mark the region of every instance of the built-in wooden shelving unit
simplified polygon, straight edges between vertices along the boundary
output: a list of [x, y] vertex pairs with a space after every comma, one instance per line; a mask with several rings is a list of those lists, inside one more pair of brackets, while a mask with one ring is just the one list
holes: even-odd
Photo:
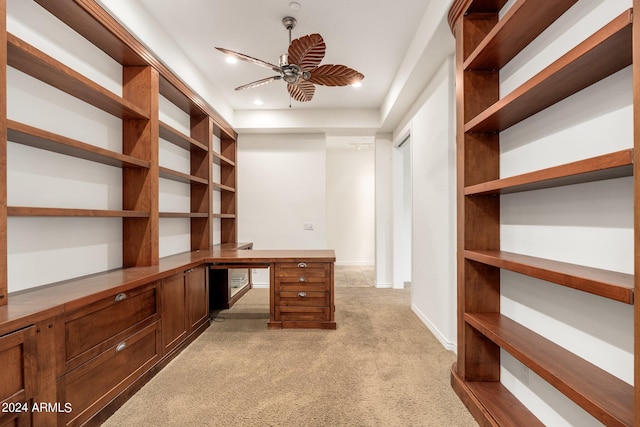
[[[458, 95], [457, 115], [458, 213], [458, 359], [452, 368], [452, 386], [481, 425], [543, 425], [500, 381], [501, 350], [506, 351], [602, 423], [609, 426], [640, 426], [640, 365], [639, 361], [640, 313], [635, 297], [639, 283], [633, 275], [503, 251], [500, 246], [500, 195], [627, 177], [635, 177], [635, 231], [637, 252], [640, 221], [638, 213], [638, 176], [634, 172], [638, 157], [634, 147], [515, 176], [500, 178], [500, 132], [522, 121], [630, 65], [634, 65], [635, 148], [639, 141], [638, 104], [640, 97], [638, 66], [640, 47], [635, 42], [640, 34], [631, 9], [624, 12], [510, 93], [500, 94], [499, 77], [500, 69], [578, 1], [568, 0], [542, 3], [531, 0], [516, 0], [500, 18], [506, 0], [457, 0], [451, 7], [449, 21], [456, 38]], [[630, 385], [562, 347], [562, 343], [554, 343], [500, 313], [500, 270], [508, 270], [625, 304], [635, 305], [635, 385]], [[640, 270], [636, 256], [635, 273]], [[639, 7], [640, 1], [634, 0], [634, 7]]]
[[[153, 266], [159, 264], [159, 218], [182, 218], [191, 221], [191, 250], [209, 249], [215, 240], [225, 243], [236, 242], [236, 218], [235, 158], [237, 134], [210, 106], [93, 0], [35, 0], [39, 4], [122, 66], [122, 94], [116, 94], [7, 31], [4, 22], [6, 14], [5, 2], [1, 0], [3, 17], [2, 36], [7, 39], [0, 51], [0, 57], [7, 65], [114, 116], [122, 119], [123, 135], [121, 153], [106, 149], [13, 120], [4, 120], [0, 131], [7, 134], [11, 142], [122, 169], [122, 209], [110, 210], [41, 206], [10, 206], [0, 209], [0, 247], [6, 264], [7, 216], [38, 217], [110, 217], [123, 219], [123, 267]], [[158, 206], [160, 178], [190, 185], [190, 212], [160, 212]], [[161, 138], [189, 152], [190, 171], [178, 171], [158, 164], [159, 138]], [[190, 118], [191, 131], [188, 135], [159, 120], [159, 99], [161, 95], [187, 113]], [[0, 306], [7, 303], [8, 283], [6, 273], [0, 279]], [[0, 156], [0, 167], [6, 172], [6, 139], [3, 140]], [[221, 168], [221, 182], [212, 182], [211, 168], [215, 165]], [[221, 198], [222, 212], [213, 212], [213, 197]], [[221, 138], [221, 153], [212, 150], [214, 137]], [[214, 236], [213, 221], [221, 221], [220, 235]], [[0, 197], [6, 201], [6, 182], [0, 184]]]

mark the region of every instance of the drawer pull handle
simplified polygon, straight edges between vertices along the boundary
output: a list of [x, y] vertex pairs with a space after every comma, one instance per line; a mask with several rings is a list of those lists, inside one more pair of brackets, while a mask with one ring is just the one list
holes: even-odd
[[114, 300], [116, 303], [125, 300], [127, 297], [125, 293], [120, 293], [115, 296]]
[[306, 292], [299, 292], [298, 295], [298, 297], [303, 297], [303, 298], [307, 296]]
[[304, 277], [300, 277], [298, 280], [300, 281], [298, 282], [305, 282], [308, 280]]
[[303, 262], [301, 262], [297, 264], [298, 268], [306, 268], [307, 266], [307, 264]]
[[116, 348], [116, 353], [118, 353], [122, 351], [126, 348], [127, 345], [126, 342], [122, 342], [118, 344]]

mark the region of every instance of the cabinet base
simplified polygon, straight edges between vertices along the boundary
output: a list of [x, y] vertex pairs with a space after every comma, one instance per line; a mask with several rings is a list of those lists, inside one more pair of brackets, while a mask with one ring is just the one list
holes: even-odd
[[335, 321], [268, 321], [268, 329], [320, 329], [335, 330], [337, 327]]

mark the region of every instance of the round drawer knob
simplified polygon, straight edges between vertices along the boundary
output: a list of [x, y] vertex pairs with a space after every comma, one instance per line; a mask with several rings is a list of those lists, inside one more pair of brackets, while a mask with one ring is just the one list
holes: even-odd
[[126, 342], [122, 342], [118, 344], [116, 348], [116, 353], [118, 353], [122, 351], [126, 348], [127, 345]]
[[114, 300], [116, 303], [125, 300], [127, 297], [125, 293], [120, 293], [115, 296]]
[[299, 280], [299, 282], [305, 282], [308, 280], [304, 277], [300, 277]]
[[298, 268], [306, 268], [307, 266], [307, 264], [303, 262], [301, 262], [297, 264]]
[[300, 292], [299, 291], [298, 296], [303, 298], [307, 296], [306, 292]]

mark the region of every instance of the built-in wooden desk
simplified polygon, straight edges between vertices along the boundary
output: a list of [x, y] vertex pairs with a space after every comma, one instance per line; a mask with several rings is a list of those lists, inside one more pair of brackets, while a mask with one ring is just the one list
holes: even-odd
[[333, 250], [246, 250], [252, 244], [225, 244], [202, 250], [165, 257], [155, 266], [118, 269], [10, 294], [8, 304], [0, 307], [0, 363], [11, 388], [0, 394], [0, 403], [21, 402], [20, 409], [31, 402], [49, 403], [60, 402], [68, 411], [36, 411], [0, 413], [0, 425], [77, 425], [102, 421], [210, 325], [208, 305], [209, 297], [209, 270], [212, 266], [253, 268], [266, 267], [270, 268], [270, 311], [269, 328], [314, 328], [335, 329], [334, 302], [334, 269], [335, 255]]
[[270, 319], [268, 324], [269, 328], [313, 328], [336, 329], [334, 298], [334, 274], [335, 252], [331, 250], [233, 250], [221, 248], [214, 248], [206, 261], [214, 267], [235, 268], [239, 267], [258, 268], [268, 267], [270, 271]]

